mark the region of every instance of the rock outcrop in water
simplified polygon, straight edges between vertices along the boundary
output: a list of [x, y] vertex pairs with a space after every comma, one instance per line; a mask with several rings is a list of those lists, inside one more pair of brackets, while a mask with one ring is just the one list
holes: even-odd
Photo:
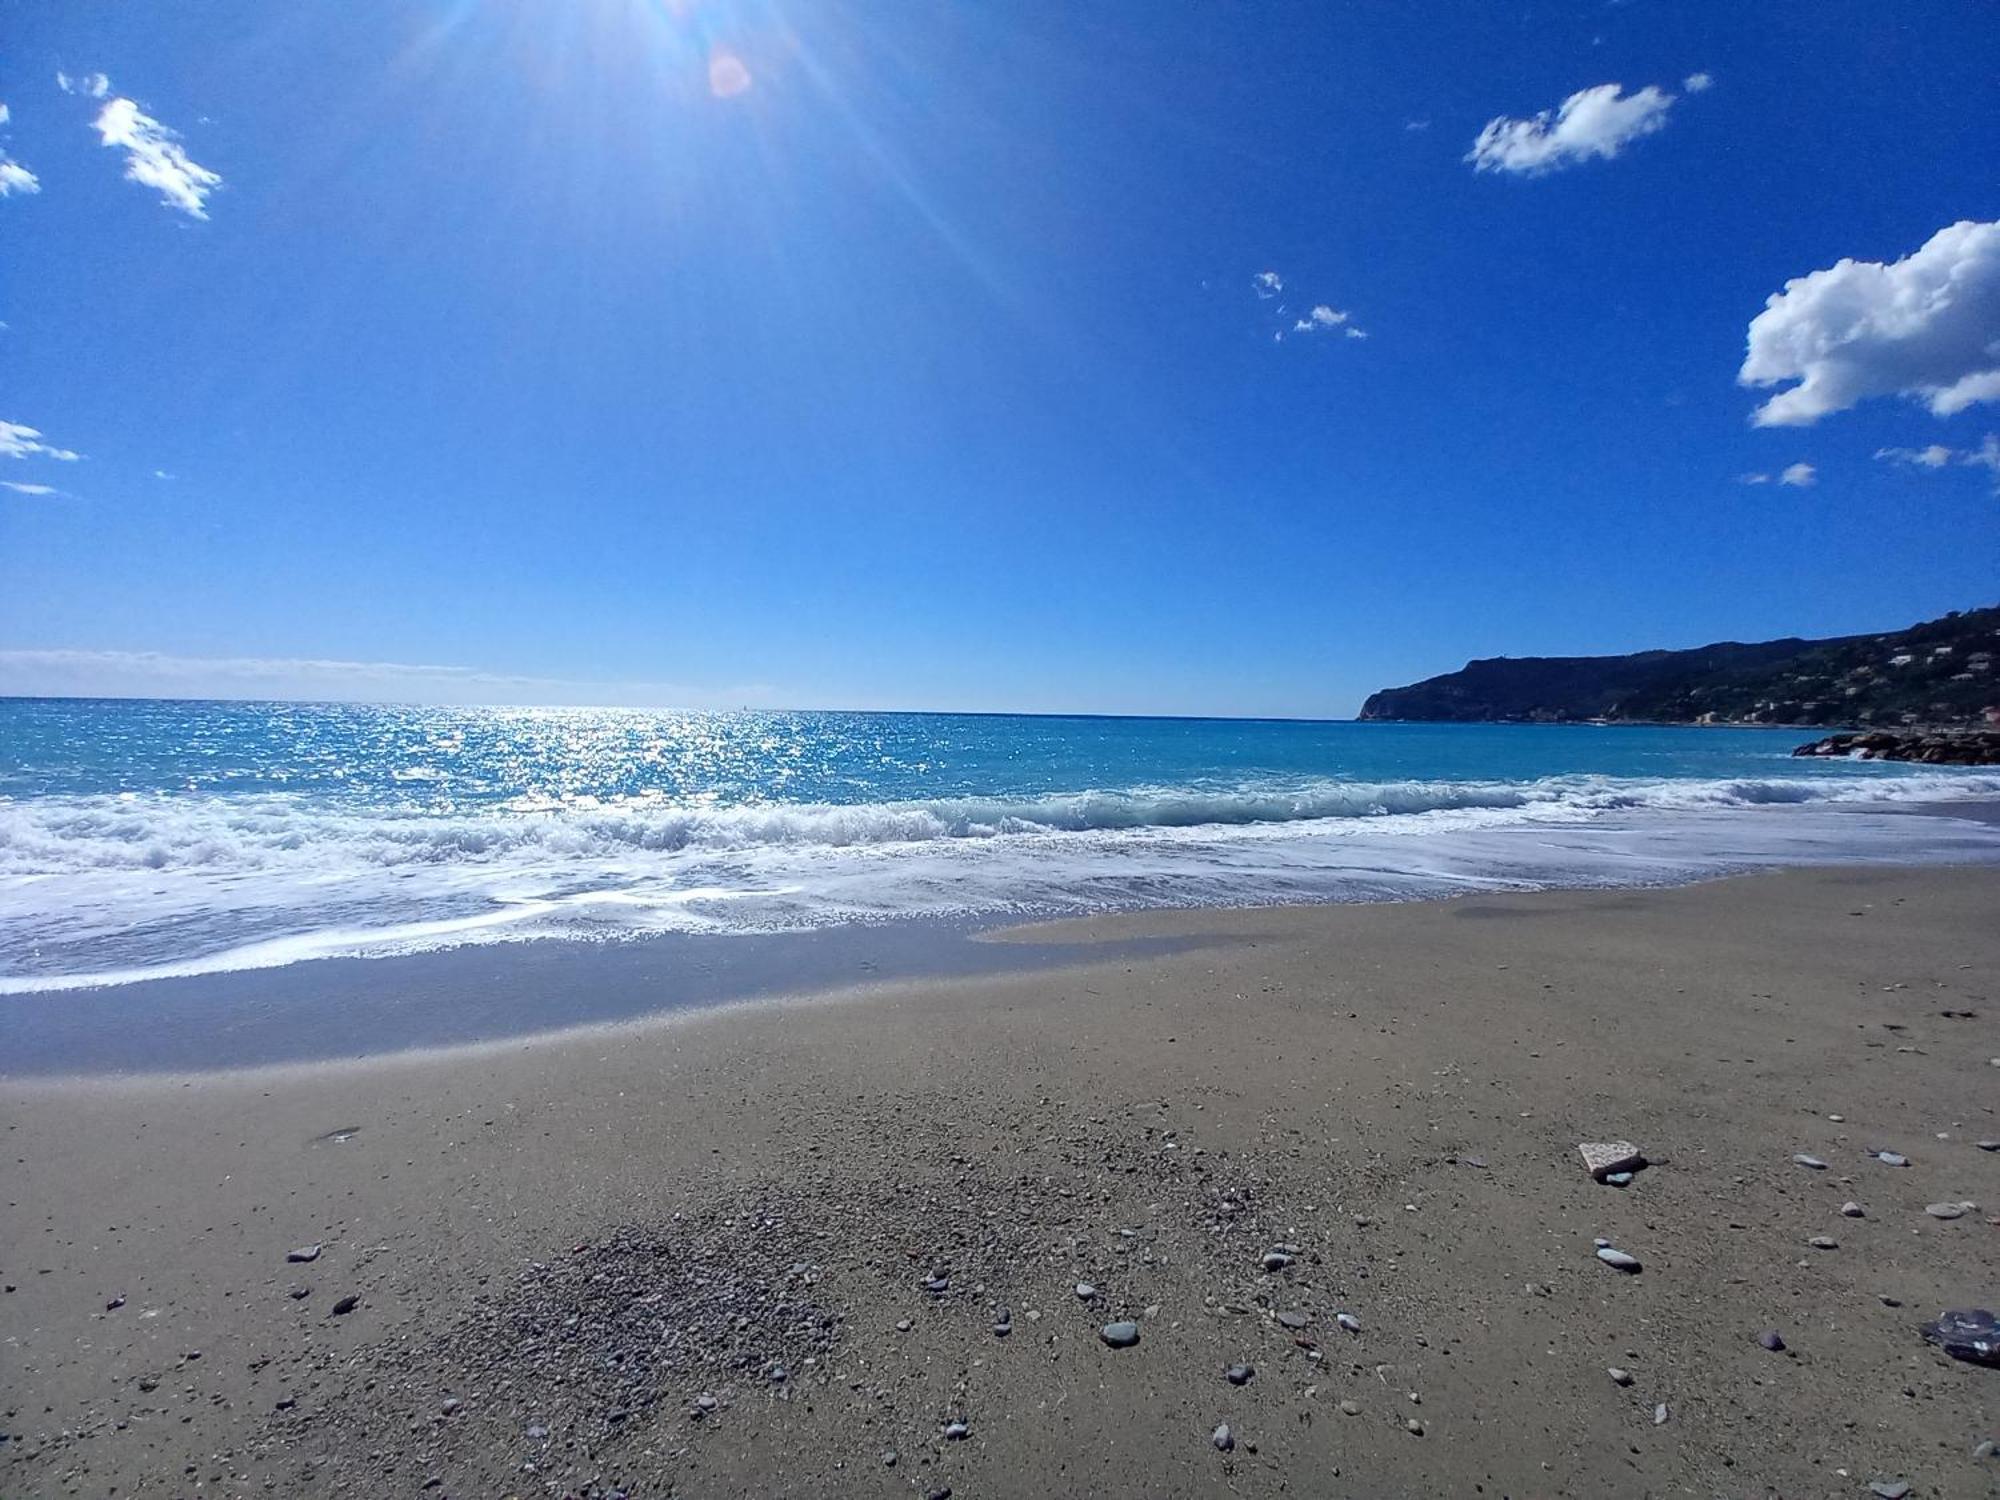
[[1357, 717], [1363, 720], [1518, 722], [1620, 722], [1858, 726], [1979, 726], [2000, 715], [2000, 605], [1961, 612], [1894, 632], [1818, 640], [1792, 638], [1756, 643], [1725, 642], [1686, 650], [1644, 652], [1621, 656], [1474, 660], [1456, 672], [1372, 694]]
[[2000, 729], [1982, 730], [1927, 729], [1902, 732], [1880, 731], [1836, 733], [1797, 748], [1792, 755], [1800, 757], [1846, 757], [1916, 762], [1939, 765], [2000, 765]]

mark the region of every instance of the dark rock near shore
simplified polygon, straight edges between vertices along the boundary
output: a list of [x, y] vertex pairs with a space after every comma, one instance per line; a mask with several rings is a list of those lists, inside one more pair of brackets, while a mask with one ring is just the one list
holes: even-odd
[[1911, 762], [1939, 765], [2000, 765], [2000, 729], [1910, 729], [1898, 731], [1877, 730], [1836, 733], [1793, 750], [1794, 757], [1849, 758]]

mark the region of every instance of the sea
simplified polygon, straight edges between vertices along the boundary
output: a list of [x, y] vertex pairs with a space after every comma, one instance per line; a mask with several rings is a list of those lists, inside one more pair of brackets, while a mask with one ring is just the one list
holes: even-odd
[[1971, 818], [1908, 816], [1910, 809], [2000, 799], [2000, 772], [1790, 757], [1802, 731], [827, 712], [723, 713], [226, 702], [0, 699], [0, 994], [21, 994], [552, 938], [611, 944], [666, 933], [729, 937], [936, 918], [1002, 920], [1136, 909], [1395, 900], [1480, 891], [1661, 885], [1780, 865], [2000, 861], [2000, 827]]

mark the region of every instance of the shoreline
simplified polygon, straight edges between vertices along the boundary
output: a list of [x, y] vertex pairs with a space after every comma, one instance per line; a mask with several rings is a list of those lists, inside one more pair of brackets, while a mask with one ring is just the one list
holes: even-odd
[[[1460, 887], [1442, 879], [1432, 888], [1314, 901], [1124, 907], [1102, 912], [999, 913], [953, 918], [922, 915], [766, 933], [662, 934], [597, 941], [552, 937], [470, 944], [406, 955], [313, 958], [281, 965], [0, 995], [0, 1080], [203, 1073], [377, 1058], [559, 1038], [574, 1032], [755, 1004], [800, 1003], [894, 983], [917, 984], [1061, 969], [1096, 957], [1072, 951], [1080, 930], [1105, 943], [1108, 924], [1125, 923], [1130, 957], [1197, 943], [1185, 933], [1205, 915], [1450, 902], [1511, 889], [1498, 880]], [[1876, 854], [1822, 864], [1717, 860], [1680, 878], [1529, 886], [1548, 891], [1669, 889], [1783, 869], [1950, 868], [2000, 863], [2000, 845], [1939, 843], [1927, 859], [1884, 865]], [[1834, 816], [1915, 816], [2000, 829], [2000, 802], [1967, 800], [1839, 807]], [[1141, 919], [1166, 914], [1164, 931]]]
[[[1944, 1359], [1916, 1331], [1943, 1308], [1984, 1305], [2000, 1272], [2000, 1156], [1974, 1144], [1996, 1136], [2000, 869], [1790, 871], [1665, 889], [1481, 894], [1457, 902], [1143, 913], [1070, 923], [1069, 940], [1177, 934], [1201, 945], [1048, 969], [894, 985], [827, 1004], [756, 1005], [482, 1049], [261, 1072], [0, 1083], [10, 1163], [0, 1273], [0, 1493], [381, 1494], [608, 1496], [1406, 1493], [1553, 1495], [1847, 1492], [1903, 1476], [1924, 1495], [1987, 1495], [1995, 1373]], [[1629, 1138], [1655, 1163], [1623, 1191], [1589, 1181], [1576, 1143]], [[1600, 1234], [1645, 1263], [1625, 1277], [1592, 1258]], [[1108, 1349], [1099, 1326], [1131, 1318], [1138, 1346]], [[1981, 1207], [1944, 1222], [1924, 1205], [1963, 1199]], [[1879, 1145], [1908, 1155], [1900, 1170], [1863, 1155]]]

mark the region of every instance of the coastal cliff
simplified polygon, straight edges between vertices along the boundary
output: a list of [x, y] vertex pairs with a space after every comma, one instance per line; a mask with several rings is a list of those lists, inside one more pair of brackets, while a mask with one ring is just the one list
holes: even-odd
[[1797, 638], [1598, 657], [1496, 658], [1470, 661], [1462, 670], [1372, 694], [1357, 715], [1362, 720], [1489, 722], [1618, 722], [1856, 726], [1982, 726], [2000, 719], [2000, 605], [1953, 613], [1894, 632], [1814, 640]]

